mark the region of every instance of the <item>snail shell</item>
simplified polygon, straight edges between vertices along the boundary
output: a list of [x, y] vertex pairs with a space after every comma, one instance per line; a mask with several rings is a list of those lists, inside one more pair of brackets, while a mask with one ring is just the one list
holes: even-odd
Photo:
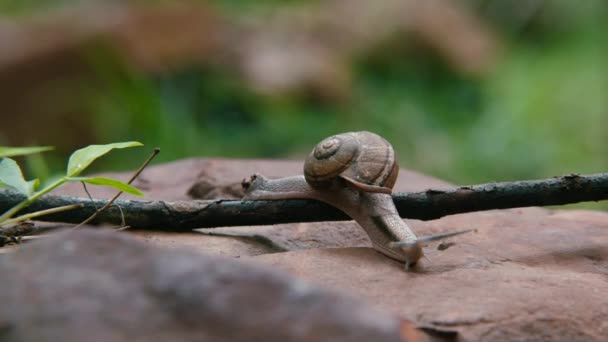
[[313, 187], [320, 188], [332, 181], [337, 177], [344, 179], [348, 184], [356, 189], [371, 192], [391, 193], [397, 178], [399, 169], [393, 148], [385, 139], [376, 134], [365, 131], [352, 132], [335, 135], [325, 139], [316, 146], [306, 159], [304, 166], [304, 174], [307, 182]]

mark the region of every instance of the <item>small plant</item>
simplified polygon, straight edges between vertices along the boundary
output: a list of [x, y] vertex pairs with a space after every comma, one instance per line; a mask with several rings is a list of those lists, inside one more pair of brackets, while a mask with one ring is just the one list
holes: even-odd
[[26, 196], [25, 199], [7, 211], [0, 215], [0, 225], [12, 224], [36, 217], [78, 207], [74, 205], [31, 213], [16, 217], [12, 217], [43, 195], [68, 182], [81, 182], [95, 185], [112, 187], [124, 192], [140, 196], [144, 195], [139, 189], [115, 179], [104, 177], [80, 177], [79, 175], [94, 161], [112, 150], [140, 146], [144, 145], [138, 142], [123, 142], [101, 145], [91, 145], [76, 151], [69, 157], [66, 173], [64, 176], [40, 190], [36, 190], [41, 182], [37, 179], [26, 181], [20, 167], [11, 157], [43, 152], [53, 149], [49, 147], [0, 147], [0, 188], [10, 189]]

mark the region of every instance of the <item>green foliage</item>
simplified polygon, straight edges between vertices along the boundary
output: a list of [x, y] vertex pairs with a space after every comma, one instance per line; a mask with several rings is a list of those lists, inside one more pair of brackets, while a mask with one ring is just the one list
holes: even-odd
[[37, 192], [35, 190], [39, 183], [37, 179], [29, 182], [25, 181], [21, 169], [15, 161], [9, 158], [0, 158], [0, 187], [8, 188], [27, 195], [27, 198], [4, 213], [0, 217], [0, 225], [7, 222], [14, 223], [34, 217], [30, 214], [12, 218], [16, 214], [22, 209], [29, 205], [41, 196], [68, 182], [78, 181], [96, 185], [112, 187], [125, 192], [136, 195], [143, 196], [142, 192], [136, 188], [130, 185], [114, 179], [103, 177], [75, 177], [83, 171], [94, 161], [114, 149], [119, 149], [131, 147], [142, 146], [140, 142], [124, 142], [102, 145], [91, 145], [76, 151], [70, 156], [66, 173], [66, 175], [53, 182]]
[[76, 151], [70, 156], [68, 163], [66, 175], [68, 177], [76, 177], [94, 161], [114, 149], [119, 149], [144, 145], [139, 142], [124, 142], [122, 143], [115, 143], [103, 145], [91, 145]]
[[39, 185], [39, 180], [26, 181], [23, 176], [23, 175], [19, 166], [13, 159], [7, 158], [0, 158], [0, 187], [10, 189], [29, 196], [35, 191], [35, 187]]
[[71, 182], [82, 182], [94, 185], [105, 186], [109, 186], [124, 192], [135, 195], [140, 196], [144, 195], [140, 190], [135, 187], [117, 180], [111, 178], [103, 177], [67, 177], [66, 179]]
[[49, 146], [35, 147], [4, 147], [0, 146], [0, 158], [5, 157], [12, 157], [17, 156], [28, 155], [48, 151], [54, 148]]

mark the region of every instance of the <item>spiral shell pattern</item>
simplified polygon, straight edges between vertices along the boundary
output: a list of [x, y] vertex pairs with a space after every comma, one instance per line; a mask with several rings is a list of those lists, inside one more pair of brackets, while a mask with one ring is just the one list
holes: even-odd
[[337, 177], [341, 177], [356, 187], [369, 191], [390, 192], [396, 181], [399, 169], [393, 148], [387, 141], [378, 135], [367, 131], [359, 131], [340, 134], [329, 137], [317, 144], [306, 160], [304, 166], [304, 174], [307, 182], [313, 186], [319, 187]]

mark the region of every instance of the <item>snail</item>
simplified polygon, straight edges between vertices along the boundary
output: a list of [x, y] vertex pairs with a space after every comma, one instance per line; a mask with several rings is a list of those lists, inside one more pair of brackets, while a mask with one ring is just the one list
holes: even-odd
[[307, 182], [314, 187], [321, 188], [338, 176], [357, 189], [369, 192], [391, 193], [398, 176], [399, 169], [393, 148], [385, 139], [373, 133], [367, 132], [351, 132], [333, 136], [325, 139], [316, 146], [306, 159], [304, 165], [304, 175]]
[[363, 228], [371, 240], [374, 249], [388, 257], [405, 263], [406, 270], [417, 263], [423, 255], [422, 247], [425, 243], [465, 233], [469, 230], [418, 238], [399, 215], [392, 199], [392, 189], [397, 179], [399, 168], [394, 150], [390, 143], [377, 134], [365, 131], [338, 134], [325, 139], [315, 146], [304, 162], [304, 175], [273, 179], [268, 179], [258, 174], [253, 175], [249, 181], [243, 182], [245, 193], [244, 199], [274, 200], [279, 199], [315, 199], [329, 204], [345, 212]]

